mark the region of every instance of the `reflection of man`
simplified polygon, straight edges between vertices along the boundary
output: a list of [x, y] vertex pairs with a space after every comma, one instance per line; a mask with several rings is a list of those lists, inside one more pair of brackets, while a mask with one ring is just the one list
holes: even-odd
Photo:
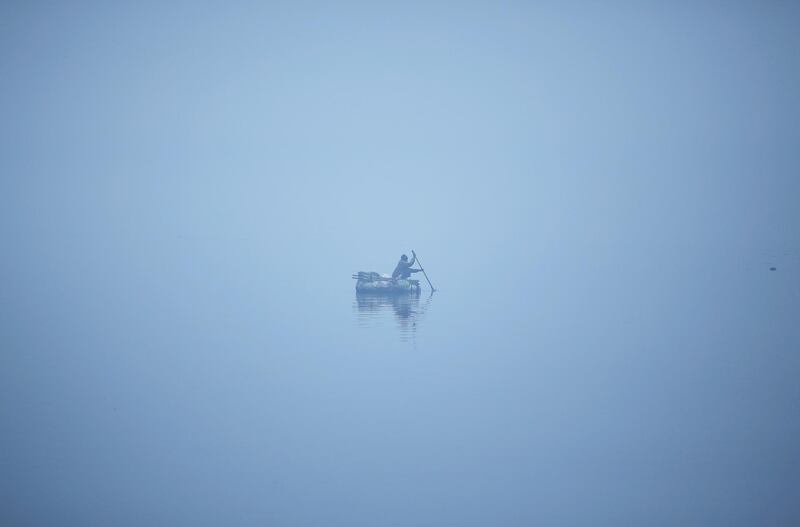
[[[407, 319], [413, 318], [415, 311], [412, 307], [412, 299], [407, 295], [393, 295], [392, 302], [392, 306], [399, 323], [402, 325], [407, 325]], [[418, 298], [415, 297], [415, 304], [418, 303]]]
[[421, 308], [419, 295], [408, 294], [390, 295], [360, 295], [356, 295], [357, 302], [356, 307], [358, 314], [358, 321], [360, 325], [367, 326], [372, 324], [380, 318], [392, 319], [399, 330], [401, 340], [406, 340], [414, 336], [418, 324], [425, 313], [427, 304]]
[[416, 253], [412, 250], [413, 259], [409, 262], [407, 255], [403, 254], [400, 259], [395, 269], [392, 274], [392, 279], [399, 279], [397, 278], [408, 279], [412, 273], [416, 273], [422, 271], [422, 269], [410, 269], [416, 261]]

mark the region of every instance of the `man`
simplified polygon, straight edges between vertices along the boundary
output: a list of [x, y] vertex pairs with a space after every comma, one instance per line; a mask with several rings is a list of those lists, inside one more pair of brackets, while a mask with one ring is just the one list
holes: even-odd
[[407, 255], [403, 254], [395, 269], [392, 274], [392, 279], [408, 279], [412, 273], [416, 273], [422, 271], [422, 269], [410, 269], [416, 261], [416, 253], [412, 250], [413, 259], [409, 262]]

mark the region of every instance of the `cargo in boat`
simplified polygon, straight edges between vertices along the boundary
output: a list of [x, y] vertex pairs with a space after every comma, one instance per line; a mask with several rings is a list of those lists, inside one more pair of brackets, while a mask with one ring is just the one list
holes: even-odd
[[387, 275], [383, 275], [376, 272], [360, 272], [352, 276], [357, 280], [356, 285], [356, 292], [361, 293], [394, 294], [400, 294], [419, 293], [421, 290], [420, 285], [418, 280], [406, 279], [394, 279]]

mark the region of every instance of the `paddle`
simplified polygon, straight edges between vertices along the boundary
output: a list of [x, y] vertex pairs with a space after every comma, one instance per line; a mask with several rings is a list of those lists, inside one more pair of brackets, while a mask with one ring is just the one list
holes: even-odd
[[434, 287], [432, 285], [426, 273], [422, 267], [422, 264], [413, 249], [412, 253], [420, 267], [430, 287], [432, 292], [436, 291]]

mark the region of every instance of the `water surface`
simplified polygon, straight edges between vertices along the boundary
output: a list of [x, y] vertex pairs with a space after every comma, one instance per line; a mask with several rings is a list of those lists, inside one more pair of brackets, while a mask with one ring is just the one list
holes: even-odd
[[[66, 5], [7, 2], [0, 4], [0, 526], [190, 526], [800, 525], [800, 325], [800, 155], [800, 10], [791, 2], [644, 6], [473, 2], [424, 4], [231, 3]], [[349, 276], [360, 270], [391, 272], [399, 256], [415, 249], [438, 292], [414, 297], [360, 298]]]

